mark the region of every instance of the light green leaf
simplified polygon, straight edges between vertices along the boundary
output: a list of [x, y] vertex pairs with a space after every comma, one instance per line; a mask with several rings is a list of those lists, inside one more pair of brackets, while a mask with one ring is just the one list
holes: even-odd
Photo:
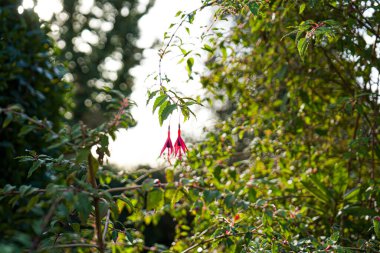
[[147, 210], [159, 209], [163, 206], [164, 202], [164, 192], [161, 190], [163, 189], [156, 189], [148, 193], [147, 200]]
[[374, 231], [375, 233], [377, 238], [380, 239], [380, 217], [378, 216], [376, 216], [373, 220]]
[[306, 5], [307, 4], [303, 3], [300, 5], [299, 12], [299, 14], [302, 14], [304, 12]]
[[214, 51], [214, 49], [210, 46], [208, 44], [204, 44], [202, 49], [211, 53], [215, 52]]
[[162, 105], [168, 98], [169, 97], [165, 94], [158, 96], [155, 100], [153, 107], [153, 113], [155, 112], [156, 108]]
[[299, 52], [299, 54], [302, 60], [304, 60], [304, 57], [309, 44], [309, 40], [306, 38], [303, 38], [299, 39], [299, 40], [297, 44], [297, 48]]
[[132, 213], [134, 210], [134, 206], [133, 204], [127, 197], [123, 196], [118, 196], [119, 199], [126, 203], [128, 210], [129, 213]]
[[182, 11], [178, 11], [175, 15], [175, 17], [176, 17], [182, 14]]
[[194, 59], [191, 57], [187, 59], [187, 64], [186, 68], [188, 72], [189, 77], [190, 76], [192, 72], [192, 68], [194, 64]]

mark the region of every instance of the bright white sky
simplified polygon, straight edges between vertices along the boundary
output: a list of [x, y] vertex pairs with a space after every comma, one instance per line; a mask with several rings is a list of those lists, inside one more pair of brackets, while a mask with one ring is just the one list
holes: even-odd
[[[133, 68], [131, 72], [135, 78], [135, 84], [131, 99], [135, 101], [138, 106], [132, 110], [132, 114], [138, 122], [137, 126], [127, 131], [121, 131], [117, 136], [116, 142], [111, 145], [111, 156], [110, 161], [118, 164], [127, 169], [132, 168], [140, 164], [148, 164], [153, 167], [166, 164], [165, 159], [158, 159], [159, 154], [167, 136], [167, 128], [169, 121], [165, 122], [162, 127], [159, 126], [157, 112], [154, 116], [152, 113], [152, 104], [146, 106], [147, 93], [147, 89], [152, 88], [157, 88], [157, 82], [151, 79], [145, 80], [149, 74], [158, 70], [158, 53], [157, 49], [146, 49], [143, 54], [144, 58], [140, 66]], [[179, 21], [174, 17], [178, 10], [187, 11], [191, 11], [201, 6], [200, 0], [157, 0], [154, 6], [147, 15], [141, 18], [139, 25], [141, 33], [141, 37], [137, 44], [141, 47], [149, 48], [155, 40], [162, 40], [164, 33], [168, 28], [171, 23]], [[164, 59], [162, 66], [162, 70], [171, 80], [174, 88], [188, 95], [202, 94], [200, 82], [197, 80], [187, 83], [188, 75], [184, 65], [178, 65], [177, 62], [181, 59], [174, 54], [169, 54]], [[182, 132], [185, 137], [185, 142], [189, 142], [189, 137], [198, 141], [203, 135], [203, 127], [214, 125], [210, 110], [194, 107], [197, 115], [197, 120], [192, 119], [184, 123], [181, 122], [181, 126]], [[200, 34], [199, 24], [208, 24], [211, 15], [205, 12], [199, 17], [191, 28], [191, 35], [195, 36]], [[171, 136], [173, 142], [177, 136], [178, 114], [174, 113], [171, 120]], [[194, 64], [194, 70], [202, 70], [201, 62], [199, 61]], [[183, 28], [179, 34], [186, 37], [186, 33]]]
[[[116, 164], [127, 171], [139, 165], [149, 165], [153, 167], [166, 165], [164, 159], [158, 157], [167, 136], [167, 128], [169, 121], [167, 120], [162, 127], [159, 126], [157, 113], [152, 115], [152, 104], [146, 105], [147, 93], [148, 89], [157, 87], [157, 82], [147, 76], [158, 70], [158, 49], [150, 49], [154, 41], [162, 41], [164, 32], [168, 30], [170, 24], [179, 21], [174, 15], [180, 10], [186, 12], [194, 10], [202, 5], [200, 0], [156, 0], [155, 4], [146, 16], [142, 17], [139, 23], [141, 37], [138, 42], [138, 46], [145, 49], [141, 64], [130, 71], [135, 78], [135, 84], [131, 99], [139, 105], [132, 110], [132, 114], [138, 123], [136, 127], [118, 132], [116, 141], [110, 145], [111, 155], [109, 162]], [[202, 94], [201, 86], [197, 78], [191, 82], [187, 82], [188, 76], [184, 65], [176, 64], [180, 59], [177, 52], [165, 57], [162, 64], [162, 72], [171, 79], [171, 87], [189, 96], [193, 96]], [[197, 120], [193, 119], [181, 124], [182, 134], [190, 149], [191, 147], [190, 140], [198, 140], [202, 138], [205, 126], [209, 127], [213, 125], [213, 118], [210, 110], [194, 106], [193, 110], [197, 116]], [[19, 9], [20, 14], [26, 8], [33, 8], [43, 20], [50, 20], [53, 14], [62, 11], [60, 0], [38, 0], [36, 6], [32, 0], [24, 0]], [[184, 27], [178, 34], [189, 42], [200, 45], [200, 41], [193, 39], [202, 33], [201, 25], [209, 25], [211, 14], [206, 11], [196, 17], [195, 22], [191, 27], [191, 37], [186, 34]], [[171, 120], [172, 140], [174, 142], [177, 136], [178, 114], [174, 113]], [[202, 71], [203, 65], [201, 59], [196, 59], [193, 70]], [[142, 10], [149, 0], [140, 0]]]

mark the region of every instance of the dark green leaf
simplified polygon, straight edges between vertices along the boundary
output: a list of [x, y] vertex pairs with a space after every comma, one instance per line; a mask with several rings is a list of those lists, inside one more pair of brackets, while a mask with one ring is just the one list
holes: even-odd
[[118, 236], [118, 231], [117, 230], [113, 230], [112, 233], [112, 239], [114, 243], [116, 243]]
[[253, 15], [257, 16], [257, 15], [259, 11], [260, 6], [255, 2], [250, 2], [248, 5], [248, 6], [250, 10]]
[[13, 118], [13, 114], [11, 113], [6, 113], [6, 117], [3, 122], [2, 127], [5, 128], [11, 123]]
[[164, 108], [161, 113], [160, 111], [159, 118], [159, 120], [161, 127], [163, 123], [174, 110], [177, 109], [177, 105], [175, 104], [168, 104], [168, 105], [164, 107]]
[[34, 172], [39, 168], [40, 168], [43, 163], [44, 162], [40, 160], [36, 160], [38, 161], [35, 161], [30, 169], [29, 168], [28, 175], [26, 176], [30, 177], [33, 173]]

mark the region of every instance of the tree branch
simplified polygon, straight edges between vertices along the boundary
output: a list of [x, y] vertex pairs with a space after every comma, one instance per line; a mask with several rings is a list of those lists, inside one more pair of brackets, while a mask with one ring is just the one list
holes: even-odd
[[[100, 253], [104, 253], [104, 246], [102, 234], [101, 224], [101, 220], [99, 208], [99, 203], [100, 199], [99, 196], [94, 196], [94, 201], [93, 201], [95, 212], [95, 226], [96, 231], [98, 248]], [[93, 166], [92, 156], [91, 152], [88, 156], [88, 165], [89, 179], [91, 184], [94, 189], [97, 189], [97, 185], [96, 180], [94, 167]]]
[[51, 246], [43, 248], [37, 250], [37, 252], [45, 251], [53, 249], [64, 248], [72, 248], [81, 247], [94, 248], [98, 248], [98, 246], [93, 244], [79, 243], [75, 243], [71, 244], [64, 244]]
[[44, 233], [54, 214], [59, 203], [63, 198], [61, 196], [54, 201], [45, 217], [44, 216], [43, 221], [41, 225], [41, 234], [36, 236], [33, 241], [32, 247], [30, 251], [31, 252], [35, 251], [38, 247], [41, 241], [41, 238]]

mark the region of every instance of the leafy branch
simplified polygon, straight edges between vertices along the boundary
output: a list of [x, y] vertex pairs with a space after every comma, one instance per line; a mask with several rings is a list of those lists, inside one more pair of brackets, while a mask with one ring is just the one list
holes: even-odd
[[242, 232], [227, 234], [228, 233], [220, 235], [213, 238], [207, 239], [195, 244], [181, 252], [184, 253], [189, 252], [194, 249], [202, 245], [210, 243], [226, 238], [230, 237], [234, 237], [238, 236], [245, 235], [248, 233], [260, 235], [264, 235], [256, 230], [258, 230], [264, 225], [262, 224], [250, 231]]

